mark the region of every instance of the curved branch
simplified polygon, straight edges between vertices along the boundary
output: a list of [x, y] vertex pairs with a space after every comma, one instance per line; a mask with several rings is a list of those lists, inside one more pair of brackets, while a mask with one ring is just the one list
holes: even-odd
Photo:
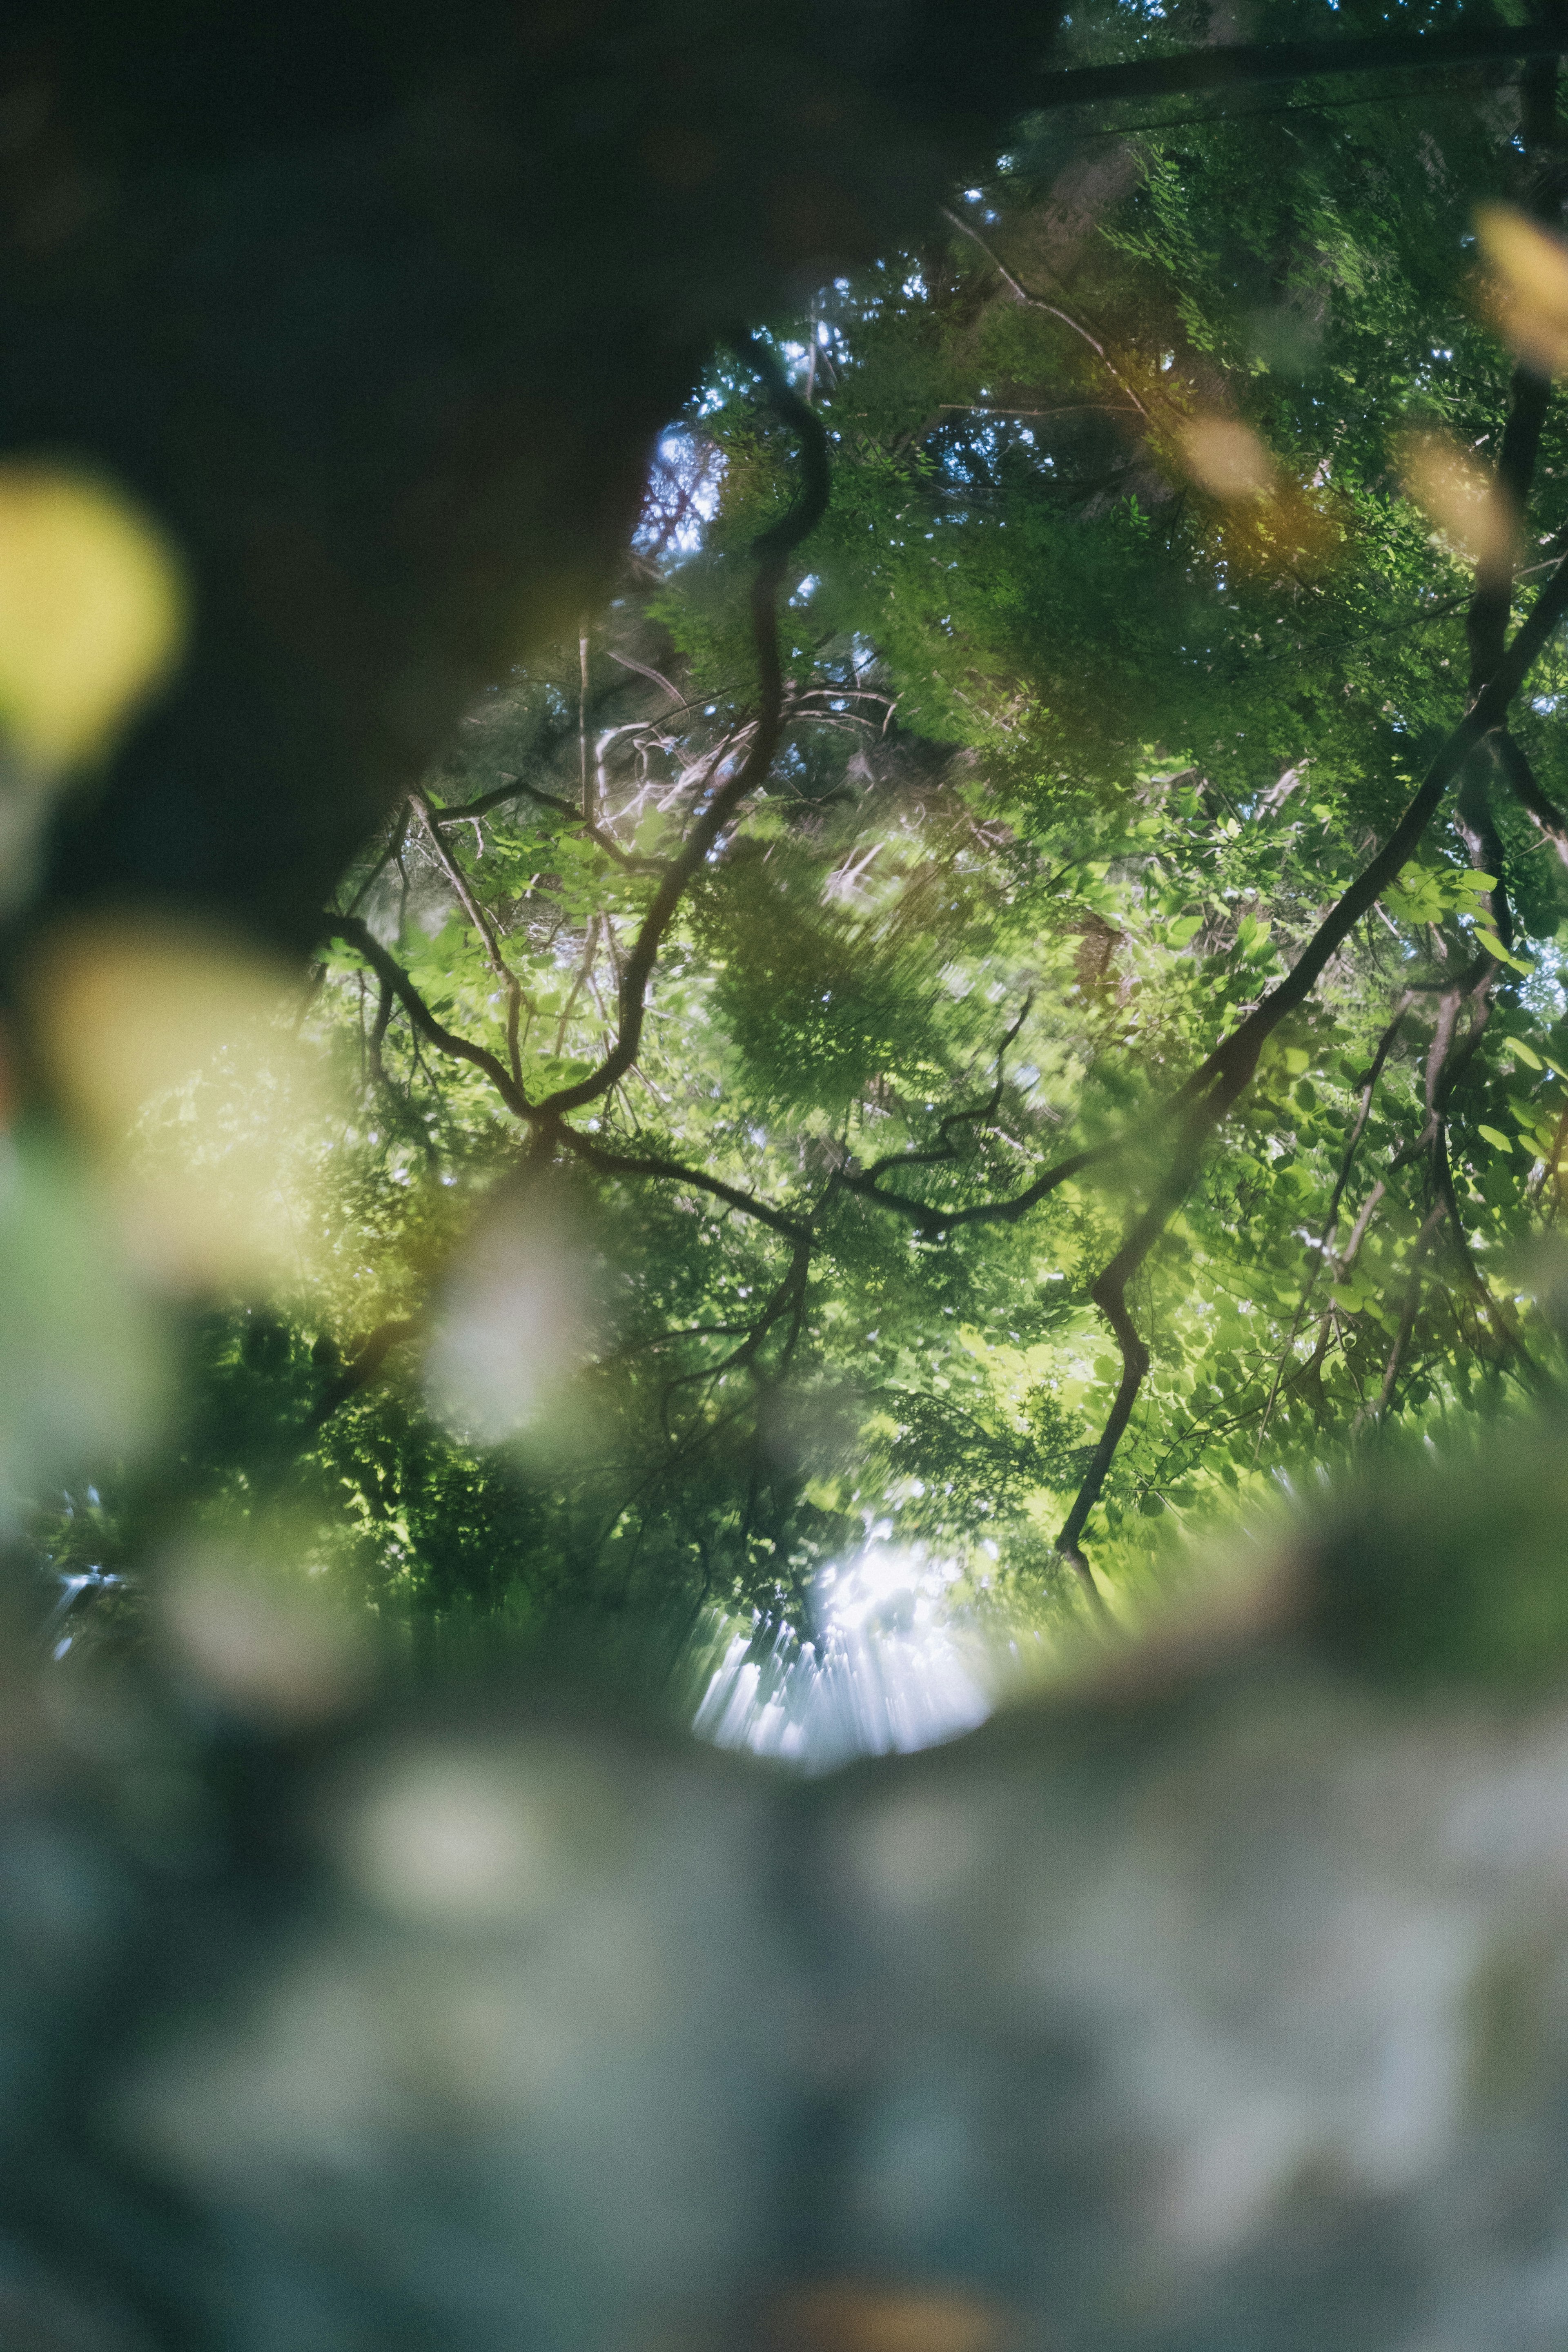
[[[1265, 1044], [1282, 1021], [1306, 1002], [1336, 950], [1408, 862], [1446, 793], [1475, 748], [1504, 719], [1510, 700], [1552, 635], [1568, 614], [1568, 560], [1566, 555], [1554, 569], [1491, 676], [1434, 758], [1416, 793], [1387, 840], [1326, 915], [1290, 971], [1219, 1044], [1163, 1108], [1161, 1118], [1195, 1102], [1204, 1136], [1219, 1124], [1251, 1081]], [[1082, 1168], [1129, 1149], [1130, 1139], [1122, 1138], [1061, 1163], [1015, 1200], [942, 1214], [847, 1178], [850, 1188], [868, 1192], [929, 1231], [994, 1218], [1012, 1220]]]
[[536, 1123], [542, 1116], [539, 1107], [531, 1105], [500, 1059], [491, 1051], [446, 1028], [429, 1010], [406, 971], [375, 938], [363, 919], [355, 916], [330, 914], [323, 919], [321, 937], [336, 937], [360, 953], [405, 1009], [416, 1032], [447, 1057], [466, 1061], [488, 1077], [514, 1116]]
[[1493, 743], [1500, 768], [1514, 794], [1542, 837], [1551, 842], [1561, 862], [1568, 866], [1568, 819], [1541, 787], [1527, 756], [1510, 730], [1500, 730]]
[[998, 1202], [981, 1202], [956, 1209], [935, 1207], [883, 1189], [867, 1173], [840, 1175], [843, 1188], [849, 1190], [904, 1216], [921, 1233], [937, 1237], [963, 1225], [991, 1222], [1016, 1223], [1062, 1184], [1086, 1169], [1116, 1158], [1131, 1148], [1132, 1139], [1125, 1135], [1105, 1144], [1086, 1149], [1052, 1166], [1021, 1193]]
[[560, 814], [574, 828], [586, 835], [611, 860], [626, 871], [642, 874], [663, 872], [664, 860], [641, 856], [626, 850], [605, 827], [587, 819], [582, 810], [563, 797], [512, 778], [503, 785], [468, 803], [430, 811], [430, 820], [437, 825], [474, 819], [516, 799], [526, 798]]
[[979, 248], [1019, 303], [1056, 318], [1090, 347], [1136, 412], [1149, 424], [1153, 422], [1151, 412], [1124, 378], [1104, 344], [1086, 324], [1061, 307], [1028, 291], [1010, 271], [970, 224], [944, 205], [943, 216]]
[[801, 444], [802, 478], [799, 493], [786, 514], [752, 543], [756, 567], [752, 593], [752, 620], [759, 680], [759, 709], [749, 748], [733, 776], [712, 791], [705, 809], [693, 822], [678, 853], [668, 861], [625, 966], [621, 982], [619, 1034], [598, 1070], [546, 1097], [541, 1109], [552, 1118], [596, 1098], [619, 1081], [635, 1060], [640, 1045], [647, 986], [666, 932], [689, 883], [708, 856], [729, 819], [768, 772], [783, 730], [784, 680], [775, 608], [790, 556], [819, 520], [827, 504], [830, 488], [826, 436], [820, 418], [794, 393], [773, 354], [754, 340], [745, 346], [776, 410], [793, 425]]
[[1335, 950], [1407, 861], [1448, 787], [1473, 750], [1504, 717], [1510, 698], [1551, 634], [1568, 612], [1567, 557], [1554, 571], [1501, 660], [1437, 755], [1391, 838], [1335, 904], [1290, 971], [1211, 1054], [1173, 1100], [1191, 1107], [1171, 1164], [1145, 1210], [1135, 1218], [1090, 1294], [1116, 1334], [1123, 1357], [1123, 1376], [1100, 1443], [1058, 1543], [1076, 1566], [1084, 1524], [1100, 1493], [1148, 1366], [1147, 1353], [1127, 1310], [1126, 1289], [1197, 1173], [1205, 1143], [1255, 1076], [1262, 1047], [1280, 1021], [1305, 1001]]
[[1125, 1298], [1126, 1282], [1133, 1267], [1121, 1265], [1122, 1252], [1095, 1284], [1090, 1296], [1110, 1324], [1122, 1358], [1122, 1372], [1115, 1400], [1069, 1515], [1058, 1539], [1058, 1551], [1074, 1569], [1101, 1615], [1109, 1618], [1109, 1610], [1081, 1546], [1081, 1536], [1089, 1516], [1100, 1493], [1150, 1367], [1150, 1350], [1138, 1331]]
[[1174, 1097], [1178, 1104], [1212, 1088], [1224, 1114], [1254, 1075], [1262, 1047], [1279, 1022], [1306, 1001], [1337, 949], [1409, 860], [1447, 792], [1474, 748], [1503, 720], [1511, 699], [1552, 635], [1568, 614], [1568, 560], [1566, 556], [1555, 568], [1495, 670], [1433, 760], [1421, 784], [1389, 838], [1331, 908], [1289, 973], [1214, 1050]]
[[521, 1009], [526, 1001], [520, 979], [505, 960], [494, 925], [471, 889], [459, 864], [447, 847], [437, 825], [430, 804], [421, 793], [410, 795], [409, 806], [419, 817], [437, 856], [462, 908], [482, 940], [492, 971], [500, 981], [508, 997], [508, 1035], [510, 1073], [516, 1087], [521, 1089], [519, 1029]]
[[434, 1016], [406, 973], [357, 917], [330, 916], [323, 920], [323, 937], [338, 936], [365, 957], [387, 992], [404, 1005], [417, 1034], [448, 1057], [467, 1061], [489, 1077], [509, 1109], [540, 1131], [539, 1140], [547, 1149], [557, 1144], [605, 1174], [640, 1175], [677, 1181], [712, 1196], [798, 1244], [810, 1237], [808, 1223], [706, 1172], [662, 1155], [617, 1152], [563, 1122], [545, 1106], [528, 1104], [496, 1055], [449, 1030]]
[[794, 1241], [805, 1239], [809, 1232], [804, 1221], [700, 1170], [658, 1154], [634, 1154], [616, 1151], [563, 1123], [554, 1129], [560, 1143], [572, 1153], [605, 1174], [645, 1176], [677, 1181], [707, 1193]]
[[938, 1123], [938, 1145], [927, 1150], [910, 1150], [885, 1155], [858, 1174], [873, 1182], [884, 1173], [898, 1167], [942, 1164], [958, 1157], [958, 1147], [948, 1140], [950, 1130], [955, 1126], [991, 1119], [999, 1107], [1005, 1080], [1005, 1058], [1007, 1048], [1015, 1042], [1035, 1001], [1031, 993], [1001, 1040], [996, 1055], [996, 1077], [992, 1089], [983, 1104], [945, 1113]]

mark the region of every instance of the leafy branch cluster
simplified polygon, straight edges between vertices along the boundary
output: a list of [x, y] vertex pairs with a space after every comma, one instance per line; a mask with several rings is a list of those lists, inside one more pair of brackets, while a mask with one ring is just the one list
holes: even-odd
[[[1541, 364], [1501, 350], [1477, 293], [1474, 205], [1500, 199], [1555, 226], [1564, 194], [1554, 64], [1361, 108], [1349, 99], [1122, 131], [1102, 115], [1045, 117], [929, 244], [822, 289], [806, 318], [733, 354], [665, 440], [618, 598], [485, 700], [324, 919], [317, 1032], [352, 1045], [358, 1105], [336, 1155], [342, 1234], [334, 1282], [280, 1317], [214, 1323], [213, 1391], [236, 1418], [192, 1434], [192, 1475], [231, 1496], [266, 1487], [238, 1426], [277, 1428], [335, 1503], [326, 1545], [380, 1601], [437, 1617], [591, 1604], [695, 1618], [710, 1606], [799, 1623], [814, 1570], [881, 1527], [939, 1547], [1048, 1608], [1084, 1609], [1163, 1561], [1170, 1528], [1206, 1526], [1252, 1485], [1410, 1422], [1532, 1396], [1558, 1381], [1558, 1342], [1526, 1279], [1568, 1178], [1568, 1041], [1551, 961], [1568, 856], [1568, 759], [1559, 740], [1568, 436]], [[541, 1403], [463, 1417], [432, 1404], [432, 1355], [482, 1314], [457, 1266], [530, 1265], [531, 1234], [592, 1269], [592, 1334]], [[1458, 451], [1481, 487], [1471, 540], [1419, 494], [1411, 436]]]

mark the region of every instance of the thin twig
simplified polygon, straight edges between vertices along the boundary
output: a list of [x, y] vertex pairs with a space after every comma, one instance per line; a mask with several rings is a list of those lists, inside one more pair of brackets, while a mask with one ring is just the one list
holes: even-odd
[[753, 542], [756, 567], [752, 593], [752, 620], [759, 677], [759, 712], [747, 753], [728, 781], [715, 786], [674, 856], [668, 861], [626, 961], [620, 988], [619, 1027], [615, 1045], [594, 1073], [548, 1097], [542, 1108], [554, 1117], [593, 1100], [609, 1089], [636, 1060], [645, 1015], [647, 986], [666, 932], [686, 887], [710, 854], [728, 822], [767, 773], [783, 730], [784, 677], [777, 634], [777, 601], [790, 558], [826, 510], [830, 487], [826, 438], [820, 418], [793, 393], [773, 354], [755, 341], [746, 347], [776, 410], [789, 421], [802, 446], [802, 478], [799, 495], [784, 517]]
[[459, 864], [448, 849], [433, 818], [430, 805], [422, 793], [411, 794], [409, 805], [419, 816], [437, 857], [466, 914], [479, 934], [491, 967], [507, 993], [509, 1005], [507, 1030], [511, 1076], [521, 1093], [522, 1086], [519, 1038], [519, 1020], [525, 995], [520, 980], [505, 959], [493, 923], [470, 887]]
[[1152, 415], [1116, 365], [1104, 344], [1084, 322], [1059, 306], [1030, 292], [1024, 287], [970, 224], [944, 205], [943, 216], [978, 247], [1000, 276], [1016, 299], [1025, 306], [1050, 315], [1068, 327], [1091, 349], [1141, 416], [1152, 425]]

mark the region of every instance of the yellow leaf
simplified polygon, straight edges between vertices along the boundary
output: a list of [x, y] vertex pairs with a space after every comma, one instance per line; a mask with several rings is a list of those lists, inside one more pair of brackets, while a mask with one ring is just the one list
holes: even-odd
[[1500, 562], [1512, 553], [1516, 535], [1515, 520], [1507, 502], [1496, 496], [1493, 471], [1449, 436], [1440, 432], [1408, 432], [1396, 438], [1394, 452], [1405, 492], [1460, 553], [1472, 562]]
[[323, 1221], [312, 1205], [321, 1171], [316, 1143], [338, 1117], [331, 1062], [295, 1033], [300, 994], [294, 976], [233, 941], [191, 930], [103, 919], [55, 932], [41, 941], [24, 977], [42, 1057], [110, 1188], [131, 1255], [143, 1274], [179, 1291], [236, 1288], [254, 1295], [301, 1281]]
[[43, 464], [0, 464], [0, 721], [29, 762], [47, 770], [69, 766], [101, 751], [125, 719], [174, 667], [185, 635], [185, 599], [179, 566], [160, 530], [128, 499], [101, 483]]
[[1213, 414], [1192, 418], [1180, 428], [1178, 438], [1184, 460], [1194, 479], [1215, 498], [1228, 500], [1265, 496], [1275, 485], [1277, 467], [1260, 436], [1238, 419]]
[[1486, 305], [1499, 333], [1516, 353], [1544, 373], [1556, 373], [1568, 364], [1568, 248], [1519, 211], [1506, 205], [1484, 205], [1476, 210], [1477, 240], [1492, 273]]

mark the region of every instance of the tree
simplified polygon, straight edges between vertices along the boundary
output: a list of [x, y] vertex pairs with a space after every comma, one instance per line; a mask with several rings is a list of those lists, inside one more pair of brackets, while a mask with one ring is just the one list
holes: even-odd
[[[314, 1297], [207, 1326], [207, 1375], [184, 1472], [208, 1511], [256, 1516], [312, 1486], [323, 1513], [310, 1541], [388, 1612], [426, 1622], [632, 1613], [686, 1630], [712, 1610], [802, 1625], [816, 1570], [886, 1526], [1048, 1618], [1166, 1573], [1187, 1535], [1383, 1433], [1513, 1411], [1560, 1378], [1556, 1331], [1528, 1255], [1558, 1214], [1568, 1048], [1552, 962], [1568, 784], [1555, 735], [1562, 428], [1548, 398], [1559, 263], [1529, 225], [1561, 204], [1554, 66], [1515, 78], [1205, 110], [1165, 122], [1046, 116], [924, 245], [821, 289], [806, 318], [723, 362], [661, 445], [634, 552], [614, 602], [489, 696], [351, 877], [326, 923], [312, 1033], [355, 1058], [349, 1130], [330, 1156], [333, 1252]], [[441, 1283], [429, 1268], [477, 1216]]]

